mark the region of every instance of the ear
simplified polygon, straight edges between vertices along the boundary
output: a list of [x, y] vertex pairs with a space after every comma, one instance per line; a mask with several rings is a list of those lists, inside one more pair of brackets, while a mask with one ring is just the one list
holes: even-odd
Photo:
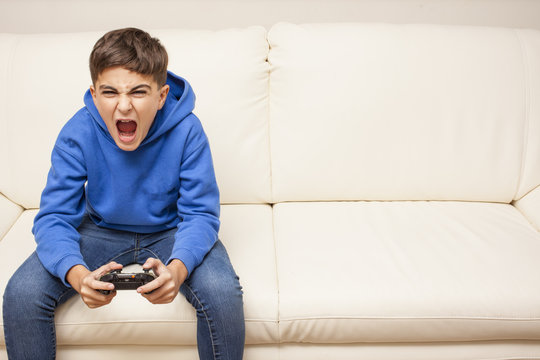
[[160, 110], [164, 105], [168, 94], [170, 89], [170, 86], [166, 84], [160, 90], [160, 98], [159, 105], [158, 109]]
[[95, 85], [90, 85], [90, 89], [89, 87], [92, 97], [95, 98], [96, 96], [96, 92], [94, 86]]

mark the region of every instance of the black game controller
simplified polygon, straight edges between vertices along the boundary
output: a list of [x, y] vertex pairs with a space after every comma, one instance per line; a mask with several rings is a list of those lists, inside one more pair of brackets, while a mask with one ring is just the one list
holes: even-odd
[[[141, 273], [121, 273], [121, 270], [115, 270], [102, 276], [99, 280], [103, 282], [108, 282], [113, 284], [116, 290], [135, 290], [140, 287], [154, 280], [156, 276], [147, 269], [142, 269], [145, 271]], [[110, 294], [111, 290], [101, 290], [100, 288], [99, 292], [106, 295]]]

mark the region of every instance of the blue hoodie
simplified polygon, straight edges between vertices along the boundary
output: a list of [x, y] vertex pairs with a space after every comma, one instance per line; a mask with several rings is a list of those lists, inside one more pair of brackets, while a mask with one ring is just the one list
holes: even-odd
[[89, 90], [84, 97], [85, 106], [75, 114], [61, 130], [52, 152], [51, 167], [41, 199], [40, 210], [34, 221], [33, 233], [37, 243], [37, 254], [46, 269], [67, 284], [66, 275], [70, 268], [79, 264], [86, 266], [80, 251], [78, 228], [86, 212], [99, 227], [142, 233], [153, 233], [177, 227], [172, 255], [169, 260], [178, 259], [184, 263], [190, 274], [216, 242], [219, 228], [219, 197], [208, 140], [198, 118], [192, 113], [196, 97], [187, 81], [169, 71], [167, 79], [170, 90], [164, 106], [158, 111], [146, 138], [134, 152], [122, 151], [115, 143], [97, 109]]

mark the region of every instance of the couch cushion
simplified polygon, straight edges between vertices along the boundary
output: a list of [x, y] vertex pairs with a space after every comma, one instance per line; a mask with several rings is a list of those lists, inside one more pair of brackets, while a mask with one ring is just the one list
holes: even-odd
[[453, 202], [329, 202], [325, 203], [285, 203], [274, 206], [274, 221], [280, 297], [280, 337], [282, 342], [314, 342], [329, 343], [462, 341], [520, 339], [540, 340], [540, 268], [537, 255], [540, 251], [540, 235], [513, 206], [504, 204]]
[[[529, 101], [538, 103], [536, 92], [528, 93], [530, 80], [540, 84], [540, 77], [531, 78], [528, 71], [535, 58], [526, 67], [520, 40], [513, 29], [424, 25], [355, 24], [331, 24], [295, 25], [283, 23], [274, 26], [269, 33], [271, 154], [274, 201], [361, 200], [461, 200], [510, 202], [516, 193], [522, 169], [522, 158], [529, 119]], [[540, 50], [540, 32], [531, 31], [526, 39], [529, 52]], [[530, 147], [532, 166], [537, 159], [534, 142]], [[540, 173], [537, 161], [534, 172], [536, 182]]]
[[[131, 291], [119, 291], [113, 302], [107, 306], [97, 309], [88, 309], [77, 295], [58, 308], [56, 319], [58, 343], [62, 345], [124, 344], [179, 345], [196, 345], [196, 325], [195, 312], [189, 303], [180, 294], [171, 304], [155, 306]], [[278, 341], [278, 308], [275, 254], [272, 232], [272, 211], [269, 205], [227, 205], [222, 207], [222, 227], [219, 235], [227, 249], [244, 291], [246, 326], [246, 343], [251, 344], [274, 343]], [[36, 211], [25, 211], [0, 244], [0, 262], [3, 267], [0, 276], [0, 288], [2, 293], [11, 275], [33, 250], [35, 246], [30, 229]], [[0, 344], [4, 344], [2, 317], [0, 316]], [[2, 310], [0, 297], [0, 315]]]
[[[270, 177], [268, 135], [268, 75], [266, 30], [260, 26], [243, 29], [215, 31], [184, 31], [180, 30], [150, 31], [152, 35], [157, 36], [168, 50], [170, 60], [169, 69], [188, 80], [193, 85], [197, 100], [195, 114], [199, 116], [209, 137], [222, 203], [253, 203], [268, 202], [270, 198]], [[0, 163], [2, 170], [0, 174], [0, 192], [25, 208], [37, 208], [49, 168], [51, 150], [60, 129], [83, 104], [83, 95], [91, 83], [88, 67], [88, 58], [94, 43], [102, 36], [102, 32], [70, 34], [36, 34], [26, 35], [0, 34], [0, 111]]]

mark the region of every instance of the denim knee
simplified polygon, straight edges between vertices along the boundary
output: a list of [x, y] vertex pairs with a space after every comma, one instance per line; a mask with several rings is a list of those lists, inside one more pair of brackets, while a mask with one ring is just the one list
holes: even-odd
[[197, 310], [210, 311], [216, 317], [223, 317], [231, 321], [237, 319], [243, 321], [243, 292], [239, 280], [229, 260], [226, 252], [222, 244], [218, 242], [199, 267], [194, 270], [181, 291]]

